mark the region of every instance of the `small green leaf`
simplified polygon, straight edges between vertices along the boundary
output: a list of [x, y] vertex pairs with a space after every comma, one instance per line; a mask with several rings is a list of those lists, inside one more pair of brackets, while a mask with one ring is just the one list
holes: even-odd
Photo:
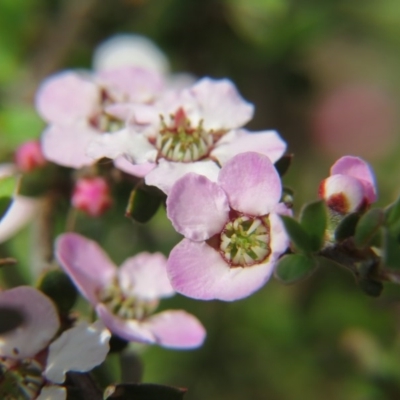
[[385, 222], [387, 226], [390, 226], [395, 224], [400, 221], [400, 196], [395, 202], [388, 206], [385, 210]]
[[104, 400], [175, 400], [182, 400], [185, 393], [186, 393], [186, 389], [176, 388], [162, 385], [150, 384], [119, 384], [107, 387], [104, 393]]
[[386, 267], [396, 269], [400, 269], [400, 249], [399, 236], [389, 229], [385, 228], [383, 231], [383, 262]]
[[385, 219], [384, 210], [377, 208], [370, 210], [363, 215], [358, 222], [356, 228], [354, 237], [356, 246], [361, 247], [367, 246], [383, 224]]
[[300, 217], [300, 221], [301, 225], [310, 237], [312, 241], [312, 246], [314, 251], [318, 251], [322, 246], [324, 241], [324, 237], [327, 224], [327, 212], [324, 200], [319, 201], [313, 202], [306, 205], [303, 209]]
[[291, 284], [308, 277], [315, 271], [318, 266], [317, 260], [313, 257], [308, 256], [303, 254], [289, 254], [291, 255], [286, 255], [281, 258], [278, 263], [275, 272], [275, 277], [282, 282], [286, 284]]
[[8, 176], [0, 179], [0, 219], [5, 215], [9, 208], [12, 202], [14, 194], [15, 194], [18, 183], [18, 179], [14, 176]]
[[292, 161], [293, 155], [294, 154], [287, 154], [283, 156], [275, 163], [275, 167], [281, 177], [286, 173], [290, 166]]
[[350, 237], [354, 236], [356, 228], [356, 226], [360, 218], [360, 214], [358, 213], [353, 213], [348, 215], [340, 222], [335, 231], [335, 239], [338, 241], [342, 241]]
[[284, 224], [286, 231], [294, 245], [300, 250], [309, 253], [313, 252], [315, 248], [314, 246], [314, 242], [309, 236], [303, 227], [294, 219], [290, 217], [286, 216], [280, 216]]
[[158, 209], [161, 203], [161, 197], [154, 193], [145, 189], [141, 188], [137, 188], [131, 192], [125, 215], [133, 219], [138, 222], [143, 223], [147, 222], [154, 216]]

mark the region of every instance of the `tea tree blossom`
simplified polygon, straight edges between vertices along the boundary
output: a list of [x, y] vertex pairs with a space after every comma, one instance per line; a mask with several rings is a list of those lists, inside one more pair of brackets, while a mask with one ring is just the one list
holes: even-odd
[[35, 140], [31, 140], [24, 143], [20, 145], [17, 149], [15, 153], [15, 163], [18, 168], [21, 172], [29, 172], [41, 167], [46, 164], [46, 160], [43, 155], [39, 141]]
[[182, 310], [168, 310], [153, 315], [160, 298], [172, 296], [174, 291], [167, 277], [165, 257], [159, 253], [152, 254], [142, 253], [128, 259], [118, 269], [112, 262], [96, 242], [74, 233], [67, 233], [58, 237], [56, 244], [56, 256], [60, 264], [73, 281], [79, 290], [95, 308], [96, 312], [110, 330], [118, 336], [126, 340], [147, 343], [156, 343], [164, 347], [183, 348], [191, 348], [200, 346], [205, 338], [205, 330], [196, 318]]
[[269, 278], [279, 257], [288, 247], [288, 239], [278, 214], [290, 212], [280, 201], [282, 191], [280, 178], [269, 158], [259, 153], [247, 152], [235, 156], [222, 167], [216, 183], [203, 176], [190, 173], [178, 180], [174, 185], [167, 200], [167, 214], [176, 230], [186, 237], [171, 251], [167, 265], [168, 274], [175, 290], [187, 296], [203, 300], [216, 299], [229, 301], [246, 297], [261, 287]]
[[340, 214], [346, 214], [358, 211], [368, 206], [376, 201], [376, 188], [374, 175], [370, 167], [365, 161], [360, 158], [352, 156], [344, 156], [334, 163], [330, 171], [330, 176], [320, 183], [319, 194], [326, 202], [329, 208]]
[[114, 159], [122, 155], [135, 164], [151, 163], [156, 167], [147, 174], [145, 179], [147, 184], [156, 186], [168, 194], [170, 188], [175, 181], [188, 172], [195, 172], [206, 176], [214, 180], [219, 170], [218, 164], [222, 165], [233, 156], [244, 151], [257, 151], [268, 155], [274, 162], [281, 157], [286, 148], [286, 144], [275, 131], [264, 131], [252, 134], [241, 128], [253, 117], [254, 107], [242, 98], [233, 83], [227, 79], [215, 80], [208, 78], [203, 78], [191, 87], [180, 91], [169, 91], [151, 106], [110, 107], [110, 112], [127, 120], [127, 126], [123, 130], [96, 138], [89, 147], [88, 154], [95, 158], [107, 157]]
[[100, 322], [90, 325], [84, 322], [64, 332], [55, 340], [60, 324], [56, 308], [49, 298], [36, 289], [24, 286], [0, 292], [0, 306], [14, 308], [23, 314], [23, 323], [14, 330], [0, 335], [0, 369], [2, 377], [0, 384], [0, 393], [4, 399], [11, 399], [66, 400], [66, 389], [60, 386], [64, 382], [66, 371], [86, 372], [103, 362], [109, 350], [108, 342], [111, 335]]

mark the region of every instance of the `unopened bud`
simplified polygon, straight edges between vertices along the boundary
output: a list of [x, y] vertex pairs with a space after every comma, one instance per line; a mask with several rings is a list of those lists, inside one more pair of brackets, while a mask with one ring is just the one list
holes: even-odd
[[40, 142], [35, 140], [31, 140], [24, 143], [18, 147], [15, 153], [15, 162], [18, 168], [23, 172], [30, 172], [45, 165], [47, 161], [46, 160], [43, 155], [41, 147]]

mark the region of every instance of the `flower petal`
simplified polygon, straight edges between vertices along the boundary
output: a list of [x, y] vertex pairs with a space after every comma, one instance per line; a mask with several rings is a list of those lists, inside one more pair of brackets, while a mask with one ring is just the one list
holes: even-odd
[[50, 125], [42, 134], [41, 141], [43, 154], [46, 159], [60, 165], [73, 168], [80, 168], [84, 166], [92, 165], [94, 163], [93, 159], [86, 155], [86, 150], [90, 142], [99, 136], [99, 132], [98, 132], [83, 121], [81, 121], [74, 124], [62, 125]]
[[109, 311], [105, 305], [100, 303], [96, 307], [96, 311], [99, 317], [104, 323], [107, 328], [114, 334], [126, 340], [130, 341], [134, 341], [144, 343], [155, 343], [156, 339], [153, 334], [147, 326], [143, 325], [140, 321], [132, 319], [122, 319], [113, 314]]
[[192, 240], [199, 241], [208, 239], [215, 234], [221, 231], [228, 219], [229, 213], [229, 205], [225, 193], [216, 183], [212, 182], [204, 176], [191, 173], [178, 180], [172, 188], [167, 200], [167, 214], [175, 229], [186, 237]]
[[218, 178], [220, 185], [226, 192], [231, 206], [235, 210], [252, 215], [264, 215], [270, 212], [279, 201], [281, 196], [281, 183], [279, 175], [268, 157], [258, 153], [252, 152], [248, 152], [237, 155], [224, 165], [221, 170]]
[[251, 151], [260, 153], [266, 155], [273, 163], [280, 159], [286, 149], [286, 144], [277, 132], [273, 130], [256, 132], [251, 132], [243, 129], [231, 131], [226, 135], [217, 143], [217, 147], [211, 152], [211, 156], [216, 157], [221, 165], [223, 165], [231, 158], [238, 154]]
[[67, 393], [65, 388], [63, 387], [51, 385], [52, 386], [46, 386], [42, 388], [40, 393], [36, 400], [66, 400], [67, 398]]
[[124, 293], [128, 293], [146, 300], [153, 300], [173, 295], [174, 291], [169, 281], [166, 270], [166, 257], [160, 253], [151, 254], [146, 252], [142, 252], [135, 256], [127, 259], [121, 266], [118, 271], [119, 281], [121, 287]]
[[372, 203], [376, 201], [376, 188], [375, 177], [373, 172], [369, 165], [365, 161], [360, 158], [352, 156], [344, 156], [335, 162], [330, 171], [331, 175], [339, 174], [346, 175], [356, 178], [360, 180], [364, 187], [366, 192], [366, 196], [369, 202]]
[[39, 113], [46, 121], [54, 123], [69, 123], [77, 119], [88, 119], [96, 113], [100, 106], [100, 90], [94, 83], [74, 72], [70, 71], [65, 71], [49, 77], [42, 83], [36, 95], [36, 107]]
[[146, 176], [145, 180], [147, 185], [156, 186], [168, 195], [175, 182], [188, 173], [192, 172], [206, 177], [216, 183], [220, 169], [214, 161], [203, 161], [188, 163], [173, 162], [161, 159], [156, 167], [150, 172]]
[[190, 90], [196, 98], [202, 110], [202, 116], [204, 120], [203, 126], [207, 130], [213, 129], [217, 130], [224, 129], [228, 130], [238, 128], [246, 124], [253, 116], [254, 110], [254, 106], [243, 99], [232, 82], [227, 79], [215, 80], [208, 78], [203, 78], [194, 85]]
[[205, 338], [206, 334], [205, 329], [197, 318], [190, 314], [182, 310], [168, 310], [154, 315], [147, 319], [144, 323], [154, 335], [158, 344], [165, 347], [176, 348], [195, 348], [201, 346]]
[[111, 336], [110, 332], [106, 329], [101, 321], [97, 321], [91, 325], [86, 322], [81, 322], [76, 326], [63, 332], [61, 336], [50, 345], [47, 360], [46, 368], [44, 372], [45, 377], [52, 382], [60, 384], [64, 382], [66, 372], [70, 371], [83, 372], [89, 371], [104, 361], [109, 350], [109, 341]]
[[0, 355], [4, 357], [9, 357], [13, 359], [21, 359], [29, 357], [33, 357], [40, 351], [45, 348], [57, 332], [59, 328], [60, 324], [56, 308], [50, 299], [38, 290], [27, 286], [22, 286], [0, 292], [0, 306], [15, 308], [23, 313], [24, 319], [22, 324], [14, 330], [4, 334], [0, 335]]
[[155, 168], [156, 164], [152, 163], [137, 164], [133, 164], [130, 162], [124, 157], [120, 157], [116, 159], [115, 158], [114, 163], [115, 167], [120, 170], [131, 175], [142, 178], [143, 177], [144, 177], [151, 171]]
[[66, 233], [59, 236], [56, 241], [55, 248], [55, 254], [58, 261], [61, 266], [69, 276], [82, 294], [93, 304], [98, 304], [97, 293], [98, 289], [110, 284], [116, 273], [116, 267], [99, 245], [95, 242], [75, 233]]
[[231, 268], [217, 251], [204, 242], [200, 243], [191, 241], [187, 239], [184, 239], [173, 248], [170, 254], [167, 264], [167, 269], [172, 285], [176, 291], [186, 296], [198, 299], [205, 300], [218, 299], [226, 301], [231, 301], [246, 297], [248, 296], [263, 286], [270, 276], [274, 267], [274, 263], [266, 263], [244, 268]]

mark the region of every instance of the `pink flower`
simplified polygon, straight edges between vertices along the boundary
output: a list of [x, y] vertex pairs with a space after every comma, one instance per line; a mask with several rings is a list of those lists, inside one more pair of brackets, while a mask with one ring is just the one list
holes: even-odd
[[33, 140], [24, 143], [18, 147], [15, 153], [15, 163], [19, 170], [23, 172], [29, 172], [41, 167], [46, 164], [46, 160], [43, 155], [39, 141]]
[[366, 207], [376, 201], [376, 188], [374, 175], [370, 167], [365, 161], [360, 158], [352, 156], [344, 156], [334, 163], [330, 171], [330, 176], [321, 182], [319, 189], [319, 196], [324, 199], [329, 207], [333, 210], [341, 214], [345, 214], [357, 211]]
[[64, 383], [66, 372], [71, 370], [81, 372], [86, 372], [103, 362], [109, 350], [108, 344], [111, 334], [98, 322], [89, 326], [85, 321], [64, 332], [55, 341], [54, 339], [60, 327], [57, 311], [52, 301], [39, 291], [27, 286], [21, 286], [16, 288], [0, 292], [0, 306], [19, 310], [24, 318], [22, 324], [12, 331], [0, 335], [0, 369], [2, 373], [2, 386], [10, 388], [5, 394], [12, 398], [66, 400], [66, 389], [57, 385]]
[[109, 186], [105, 179], [101, 177], [93, 177], [89, 178], [81, 178], [76, 182], [71, 201], [73, 207], [82, 211], [93, 217], [97, 217], [103, 215], [104, 212], [110, 208], [112, 204], [112, 200]]
[[240, 95], [233, 83], [226, 79], [218, 80], [203, 78], [191, 87], [180, 91], [169, 91], [151, 106], [139, 106], [122, 107], [118, 105], [109, 107], [109, 112], [127, 121], [127, 127], [118, 132], [106, 134], [95, 139], [89, 147], [88, 154], [95, 158], [107, 157], [113, 159], [123, 156], [135, 164], [153, 164], [151, 172], [145, 171], [146, 183], [158, 187], [168, 194], [173, 183], [188, 172], [194, 172], [215, 180], [219, 170], [218, 164], [222, 165], [235, 155], [244, 151], [255, 151], [268, 155], [274, 162], [280, 158], [286, 149], [286, 144], [275, 131], [265, 131], [252, 133], [240, 128], [252, 118], [254, 110], [253, 105], [245, 101]]
[[182, 310], [168, 310], [157, 314], [151, 315], [158, 304], [160, 298], [170, 296], [174, 294], [166, 273], [166, 261], [164, 256], [159, 253], [152, 254], [142, 253], [128, 259], [118, 269], [111, 261], [97, 243], [82, 236], [74, 233], [66, 233], [58, 237], [56, 244], [56, 255], [59, 262], [81, 292], [95, 308], [98, 315], [112, 332], [126, 340], [148, 343], [156, 343], [164, 347], [181, 348], [193, 348], [201, 345], [205, 337], [205, 330], [196, 318]]
[[277, 212], [286, 214], [290, 211], [280, 202], [281, 194], [281, 183], [280, 178], [269, 158], [259, 153], [247, 152], [235, 156], [222, 167], [216, 184], [203, 176], [191, 173], [178, 180], [172, 188], [167, 201], [167, 214], [176, 230], [186, 237], [172, 250], [167, 263], [168, 274], [175, 290], [187, 296], [203, 300], [216, 299], [231, 301], [245, 297], [257, 290], [269, 279], [278, 258], [288, 246], [288, 239]]

